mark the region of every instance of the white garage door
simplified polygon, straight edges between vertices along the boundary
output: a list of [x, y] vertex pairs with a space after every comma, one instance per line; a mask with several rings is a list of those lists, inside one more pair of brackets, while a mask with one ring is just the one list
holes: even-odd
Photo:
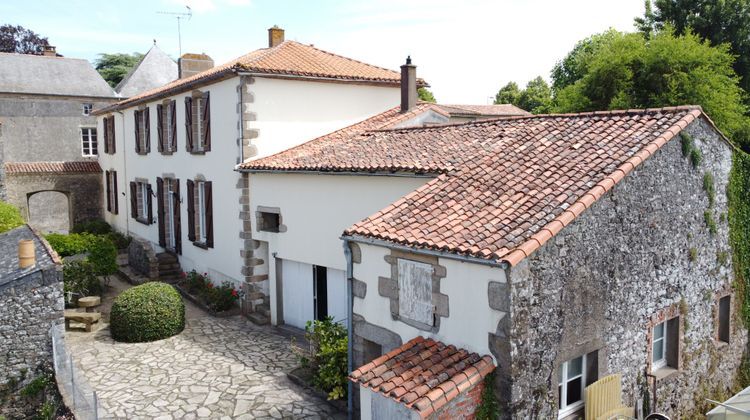
[[288, 260], [283, 260], [282, 267], [282, 274], [283, 314], [284, 322], [289, 325], [299, 328], [304, 329], [306, 322], [314, 318], [313, 301], [313, 270], [312, 265]]
[[327, 299], [328, 315], [333, 317], [335, 321], [346, 324], [347, 312], [347, 294], [346, 275], [345, 271], [329, 268], [327, 270]]

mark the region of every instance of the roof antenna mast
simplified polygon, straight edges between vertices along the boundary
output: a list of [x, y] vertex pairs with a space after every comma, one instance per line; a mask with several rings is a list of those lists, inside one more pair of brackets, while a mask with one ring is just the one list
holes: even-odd
[[192, 16], [192, 11], [190, 7], [186, 5], [187, 12], [171, 12], [161, 11], [155, 12], [158, 14], [171, 15], [176, 17], [178, 26], [178, 36], [179, 56], [182, 57], [181, 40], [181, 20], [185, 19], [189, 21]]

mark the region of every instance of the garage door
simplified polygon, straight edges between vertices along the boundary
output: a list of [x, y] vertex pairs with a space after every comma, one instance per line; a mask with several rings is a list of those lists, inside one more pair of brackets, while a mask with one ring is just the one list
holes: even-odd
[[345, 271], [329, 268], [327, 270], [327, 291], [328, 315], [333, 317], [335, 321], [346, 324], [347, 312], [347, 294], [346, 275]]
[[313, 299], [313, 265], [287, 260], [283, 260], [282, 265], [282, 273], [283, 317], [286, 324], [299, 328], [304, 329], [306, 322], [314, 318]]

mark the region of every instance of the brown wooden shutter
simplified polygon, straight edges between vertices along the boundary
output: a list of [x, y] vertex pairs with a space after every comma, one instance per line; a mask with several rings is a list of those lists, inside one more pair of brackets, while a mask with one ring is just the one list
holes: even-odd
[[191, 242], [195, 242], [196, 238], [195, 231], [195, 205], [194, 201], [195, 193], [194, 189], [195, 183], [191, 180], [187, 180], [187, 204], [188, 226], [188, 238]]
[[168, 149], [173, 152], [177, 150], [177, 128], [176, 105], [176, 100], [171, 100], [169, 106], [171, 109], [171, 121], [169, 122], [169, 126], [172, 133], [172, 137], [173, 144], [168, 145]]
[[150, 153], [151, 149], [150, 138], [150, 112], [148, 107], [141, 113], [141, 117], [144, 121], [145, 149], [145, 153]]
[[156, 183], [157, 181], [157, 206], [158, 228], [158, 239], [160, 247], [166, 247], [166, 240], [165, 217], [164, 188], [164, 182], [162, 178], [158, 177]]
[[115, 120], [114, 116], [110, 116], [109, 118], [108, 116], [109, 122], [109, 129], [110, 133], [109, 140], [110, 144], [109, 151], [110, 154], [115, 154], [116, 152], [116, 148], [115, 125]]
[[103, 129], [104, 149], [104, 153], [109, 153], [109, 137], [108, 122], [108, 118], [104, 116], [103, 121]]
[[140, 111], [136, 110], [135, 112], [134, 110], [135, 132], [135, 150], [138, 155], [141, 151], [141, 147], [140, 134], [139, 128], [140, 124], [140, 115], [141, 117]]
[[213, 248], [214, 241], [213, 238], [213, 224], [212, 201], [212, 182], [204, 182], [204, 191], [205, 197], [204, 199], [205, 205], [206, 223], [205, 221], [206, 229], [206, 244], [208, 247]]
[[193, 143], [192, 120], [192, 97], [185, 97], [185, 116], [186, 138], [186, 145], [188, 153], [193, 151]]
[[110, 171], [105, 171], [105, 180], [106, 188], [105, 186], [106, 194], [106, 205], [107, 211], [111, 212], [112, 210], [111, 195], [111, 187], [110, 178], [111, 176]]
[[137, 218], [137, 195], [136, 197], [137, 191], [137, 186], [136, 182], [130, 182], [130, 196], [131, 210], [131, 214], [132, 218]]
[[117, 185], [117, 174], [116, 170], [111, 172], [112, 176], [113, 180], [112, 179], [112, 184], [114, 188], [113, 194], [114, 202], [114, 214], [118, 214], [119, 208], [118, 183]]
[[211, 151], [211, 140], [210, 117], [210, 92], [205, 92], [203, 98], [202, 123], [203, 131], [202, 135], [203, 149], [205, 151]]
[[162, 104], [157, 104], [157, 136], [158, 140], [157, 149], [159, 153], [164, 151], [164, 111]]
[[180, 255], [182, 250], [181, 243], [181, 207], [180, 194], [179, 179], [174, 179], [174, 192], [175, 196], [174, 205], [174, 215], [173, 219], [174, 221], [175, 243], [175, 251]]
[[151, 224], [153, 223], [152, 199], [152, 188], [151, 184], [147, 184], [147, 195], [146, 199], [147, 201], [147, 215], [148, 223]]

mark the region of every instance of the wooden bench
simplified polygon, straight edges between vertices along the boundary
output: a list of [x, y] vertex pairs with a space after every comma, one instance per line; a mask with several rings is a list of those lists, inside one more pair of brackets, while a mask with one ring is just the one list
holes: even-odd
[[86, 332], [91, 332], [93, 324], [98, 322], [101, 318], [101, 314], [98, 312], [78, 312], [70, 310], [65, 310], [64, 315], [66, 329], [70, 329], [70, 323], [71, 321], [80, 323], [85, 324], [85, 328]]

